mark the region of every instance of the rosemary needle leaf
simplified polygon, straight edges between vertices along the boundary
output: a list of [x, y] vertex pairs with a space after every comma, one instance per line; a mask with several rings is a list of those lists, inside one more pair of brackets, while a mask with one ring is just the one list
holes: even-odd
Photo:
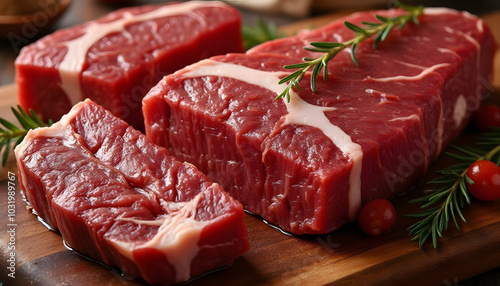
[[376, 27], [380, 25], [382, 23], [374, 22], [362, 21], [361, 23], [366, 26], [372, 27]]
[[11, 149], [20, 144], [29, 130], [39, 127], [49, 126], [53, 123], [50, 120], [48, 124], [44, 123], [40, 118], [34, 111], [30, 109], [29, 113], [25, 111], [22, 107], [18, 105], [16, 110], [15, 108], [11, 108], [11, 109], [22, 128], [19, 127], [12, 123], [7, 120], [0, 118], [0, 124], [5, 128], [0, 128], [0, 151], [3, 151], [2, 160], [2, 164], [4, 167], [6, 163], [11, 150]]
[[474, 181], [472, 180], [466, 175], [465, 178], [466, 182], [472, 185], [474, 184]]
[[460, 183], [460, 190], [462, 194], [462, 198], [464, 199], [467, 204], [471, 204], [471, 200], [467, 190], [467, 188], [464, 180], [463, 179]]
[[409, 214], [404, 217], [413, 218], [427, 217], [431, 214], [438, 210], [438, 207], [435, 207], [435, 208], [424, 210], [413, 214]]
[[439, 174], [443, 175], [443, 179], [444, 177], [445, 179], [450, 177], [454, 177], [455, 179], [455, 180], [461, 176], [457, 170], [448, 168], [446, 169], [444, 169], [438, 172]]
[[285, 98], [286, 102], [289, 102], [290, 100], [289, 90], [291, 87], [291, 85], [288, 85], [283, 92], [279, 94], [279, 95], [275, 97], [275, 100], [277, 100], [281, 98]]
[[[311, 80], [311, 89], [315, 92], [315, 79], [322, 67], [323, 69], [323, 79], [327, 79], [327, 62], [331, 60], [342, 50], [349, 47], [351, 48], [351, 57], [353, 62], [358, 66], [359, 64], [356, 55], [356, 51], [358, 44], [372, 36], [375, 36], [373, 47], [376, 48], [380, 41], [386, 39], [393, 28], [397, 26], [401, 28], [405, 24], [411, 19], [415, 19], [423, 14], [423, 6], [414, 7], [408, 5], [404, 5], [396, 1], [396, 5], [407, 11], [409, 13], [396, 17], [385, 17], [378, 15], [374, 17], [381, 22], [361, 22], [363, 28], [345, 20], [344, 24], [347, 28], [355, 32], [355, 37], [344, 42], [311, 42], [309, 47], [304, 47], [306, 51], [325, 53], [316, 59], [306, 59], [305, 64], [287, 65], [284, 67], [287, 69], [298, 69], [298, 73], [293, 73], [293, 76], [287, 77], [280, 80], [280, 84], [288, 82], [288, 86], [284, 90], [276, 99], [290, 97], [288, 93], [295, 87], [300, 91], [299, 86], [300, 82], [304, 75], [311, 70], [314, 74]], [[314, 68], [319, 65], [321, 68]]]
[[381, 36], [381, 41], [384, 41], [387, 37], [393, 28], [394, 26], [393, 22], [389, 23], [387, 27], [383, 30], [383, 32]]
[[428, 182], [428, 184], [441, 184], [452, 183], [456, 181], [456, 176], [452, 175], [446, 175], [448, 176], [442, 175], [444, 176], [440, 176]]
[[432, 241], [434, 248], [437, 248], [437, 239], [435, 229], [434, 227], [431, 232], [432, 234]]
[[445, 231], [448, 227], [448, 221], [450, 220], [449, 209], [453, 207], [451, 202], [450, 204], [445, 205], [444, 210], [444, 216], [441, 222], [442, 226], [442, 227]]
[[419, 243], [420, 246], [423, 246], [425, 242], [428, 238], [430, 236], [431, 232], [432, 231], [428, 230], [424, 233], [424, 236], [420, 236]]
[[19, 128], [10, 122], [2, 118], [0, 118], [0, 124], [1, 124], [6, 128], [11, 131], [19, 131]]
[[[53, 123], [51, 119], [49, 119], [47, 123], [43, 122], [39, 116], [36, 113], [33, 109], [31, 109], [29, 110], [30, 114], [31, 115], [29, 115], [38, 126], [51, 126]], [[18, 109], [22, 110], [23, 109], [19, 106], [18, 105]]]
[[[313, 52], [322, 53], [327, 53], [331, 50], [330, 49], [322, 48], [308, 47], [304, 47], [305, 50]], [[312, 60], [316, 60], [314, 59], [310, 59], [310, 61]]]
[[318, 64], [314, 66], [311, 76], [310, 81], [311, 90], [314, 92], [315, 92], [315, 84], [318, 73], [320, 72], [323, 66], [322, 64]]
[[30, 117], [29, 116], [22, 108], [18, 111], [12, 107], [11, 109], [14, 114], [19, 122], [23, 128], [28, 130], [31, 129], [37, 128], [39, 126], [33, 121], [27, 120], [25, 119]]
[[1, 147], [5, 150], [4, 151], [2, 158], [2, 166], [5, 166], [7, 162], [8, 156], [10, 152], [10, 150], [11, 140], [9, 139], [10, 140], [6, 140], [5, 144]]
[[373, 49], [376, 49], [382, 38], [383, 33], [383, 29], [382, 31], [378, 32], [376, 36], [374, 37], [374, 41], [372, 45]]
[[418, 17], [414, 16], [413, 15], [412, 20], [413, 22], [418, 25], [419, 23]]
[[[438, 173], [441, 173], [449, 171], [458, 170], [463, 170], [469, 167], [470, 163], [468, 162], [464, 162], [462, 163], [458, 163], [454, 165], [452, 165], [448, 167], [443, 168], [440, 172], [439, 170]], [[446, 155], [451, 156], [453, 155], [450, 153], [445, 152], [444, 154], [448, 154]], [[472, 160], [475, 161], [475, 160], [476, 159]], [[456, 175], [456, 172], [455, 173]]]
[[[433, 204], [449, 194], [449, 193], [448, 189], [447, 191], [439, 192], [434, 193], [432, 197], [429, 198], [429, 203], [427, 204], [431, 204], [429, 206]], [[424, 205], [423, 208], [426, 208], [427, 206], [428, 205]]]
[[355, 65], [358, 66], [359, 66], [359, 64], [356, 57], [357, 43], [353, 43], [355, 44], [352, 44], [351, 49], [351, 58]]
[[279, 38], [283, 36], [277, 32], [277, 28], [275, 24], [271, 22], [266, 24], [261, 18], [258, 18], [256, 22], [255, 26], [242, 26], [242, 34], [243, 38], [244, 46], [247, 50], [264, 42], [272, 40]]
[[434, 217], [434, 212], [430, 214], [422, 220], [413, 225], [409, 228], [410, 232], [410, 235], [421, 235], [423, 230], [429, 230], [431, 227], [430, 221], [431, 223]]
[[[305, 58], [307, 57], [303, 58], [303, 61], [309, 62], [312, 61], [317, 60], [312, 58]], [[307, 65], [309, 64], [307, 63], [306, 63]]]
[[0, 150], [3, 150], [4, 146], [8, 143], [6, 142], [9, 142], [9, 139], [4, 139], [6, 140], [0, 140]]
[[465, 155], [459, 154], [450, 153], [446, 153], [449, 157], [460, 161], [467, 161], [465, 162], [475, 161], [475, 160], [478, 156]]
[[[423, 235], [419, 235], [419, 245], [422, 246], [423, 246], [428, 239], [431, 234], [430, 227], [423, 230]], [[435, 247], [436, 249], [436, 246]]]
[[[284, 66], [285, 69], [289, 69], [304, 68], [309, 66], [310, 65], [306, 62], [302, 62], [304, 63], [300, 63], [288, 65]], [[294, 73], [294, 74], [300, 72], [300, 70], [299, 70]], [[289, 76], [285, 77], [286, 78]]]
[[[409, 203], [413, 204], [427, 202], [431, 196], [432, 197], [434, 195], [434, 191], [433, 193], [431, 193], [427, 195], [410, 200]], [[406, 215], [410, 217], [412, 215]]]
[[402, 30], [407, 23], [409, 21], [404, 20], [399, 24], [397, 29], [400, 30]]
[[338, 47], [342, 47], [346, 44], [342, 43], [332, 42], [311, 42], [310, 45], [317, 48], [324, 49], [330, 49]]
[[456, 200], [456, 196], [452, 198], [452, 202], [450, 204], [450, 211], [452, 219], [457, 230], [460, 230], [460, 228], [457, 220], [455, 214], [455, 209], [457, 208], [458, 204]]
[[327, 79], [328, 71], [327, 69], [328, 65], [327, 67], [328, 62], [326, 58], [323, 58], [322, 62], [323, 68], [323, 79], [326, 83]]
[[389, 19], [383, 16], [379, 15], [375, 15], [375, 18], [380, 21], [384, 23], [389, 21]]
[[[466, 220], [462, 213], [461, 208], [462, 207], [464, 206], [459, 207], [457, 206], [456, 205], [455, 210], [456, 210], [458, 215], [463, 222], [466, 223]], [[458, 230], [460, 230], [459, 228]]]
[[281, 84], [291, 80], [293, 80], [299, 76], [301, 72], [301, 70], [298, 70], [289, 75], [283, 78], [279, 81], [279, 84]]
[[436, 224], [435, 225], [435, 231], [438, 237], [443, 237], [444, 224], [443, 221], [445, 219], [444, 213], [445, 212], [439, 213], [435, 220], [439, 222]]
[[344, 21], [344, 25], [351, 30], [358, 34], [360, 34], [367, 35], [367, 34], [366, 30], [350, 22], [346, 21]]
[[24, 138], [24, 136], [20, 137], [22, 136], [20, 136], [15, 143], [14, 147], [15, 146], [19, 145], [23, 140]]
[[480, 152], [482, 151], [472, 148], [464, 148], [459, 146], [453, 145], [452, 147], [456, 150], [461, 152], [465, 154], [468, 154], [476, 158], [480, 157]]

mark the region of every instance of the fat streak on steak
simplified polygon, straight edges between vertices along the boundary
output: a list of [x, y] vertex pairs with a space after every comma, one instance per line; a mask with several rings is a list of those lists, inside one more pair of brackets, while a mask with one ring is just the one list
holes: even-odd
[[168, 154], [167, 150], [151, 143], [145, 136], [92, 101], [87, 100], [78, 104], [57, 123], [50, 127], [31, 130], [21, 144], [15, 149], [22, 191], [35, 213], [52, 228], [58, 230], [69, 247], [91, 258], [102, 262], [111, 267], [118, 267], [124, 273], [143, 278], [148, 283], [156, 285], [182, 282], [211, 270], [226, 266], [249, 249], [248, 235], [244, 222], [244, 207], [190, 164], [180, 162]]
[[408, 190], [420, 180], [431, 162], [449, 142], [461, 132], [480, 105], [481, 97], [491, 88], [492, 68], [496, 44], [489, 29], [482, 20], [468, 13], [442, 8], [428, 8], [419, 19], [420, 25], [408, 24], [401, 30], [394, 29], [386, 40], [373, 50], [373, 39], [362, 42], [357, 49], [358, 67], [352, 62], [349, 48], [342, 51], [328, 64], [328, 79], [316, 81], [317, 93], [309, 89], [309, 73], [303, 78], [301, 93], [292, 92], [290, 103], [274, 98], [286, 88], [277, 82], [292, 71], [283, 69], [284, 65], [301, 62], [303, 58], [316, 58], [322, 54], [306, 51], [303, 46], [314, 41], [342, 42], [354, 38], [354, 32], [344, 26], [343, 20], [359, 25], [363, 21], [374, 21], [374, 14], [390, 17], [402, 14], [400, 9], [357, 13], [316, 30], [302, 32], [296, 36], [272, 41], [253, 48], [245, 54], [230, 54], [201, 61], [164, 78], [148, 94], [143, 101], [146, 135], [155, 143], [167, 147], [174, 156], [194, 164], [244, 205], [248, 211], [257, 214], [270, 223], [295, 234], [330, 232], [355, 219], [361, 206], [374, 198], [391, 198]]
[[240, 15], [237, 10], [221, 2], [201, 1], [192, 1], [183, 3], [134, 7], [120, 9], [97, 20], [73, 27], [59, 30], [22, 49], [16, 61], [16, 80], [19, 89], [18, 100], [24, 109], [33, 108], [42, 118], [56, 121], [76, 103], [86, 98], [92, 99], [141, 131], [144, 125], [141, 107], [141, 100], [150, 88], [162, 77], [190, 64], [210, 56], [243, 51], [240, 28]]

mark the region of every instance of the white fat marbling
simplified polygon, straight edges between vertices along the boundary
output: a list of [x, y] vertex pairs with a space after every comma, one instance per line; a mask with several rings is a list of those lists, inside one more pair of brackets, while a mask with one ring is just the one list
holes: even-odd
[[426, 7], [423, 12], [425, 16], [426, 15], [437, 15], [452, 14], [456, 14], [461, 13], [456, 10], [450, 8], [440, 7]]
[[154, 237], [146, 243], [139, 245], [133, 242], [128, 242], [113, 240], [112, 242], [122, 254], [133, 261], [135, 261], [133, 252], [138, 249], [145, 248], [155, 249], [165, 254], [167, 261], [176, 269], [176, 281], [186, 281], [191, 278], [191, 267], [192, 261], [200, 251], [199, 241], [204, 228], [211, 223], [211, 220], [200, 221], [195, 219], [197, 207], [202, 194], [198, 194], [195, 198], [188, 202], [182, 203], [177, 203], [183, 205], [178, 212], [159, 217], [155, 220], [143, 220], [131, 218], [118, 218], [117, 221], [122, 221], [131, 222], [140, 225], [159, 226], [158, 231]]
[[450, 66], [450, 64], [448, 63], [440, 63], [427, 68], [424, 68], [419, 74], [412, 76], [399, 75], [390, 77], [379, 78], [375, 78], [369, 77], [369, 79], [376, 81], [382, 82], [399, 81], [408, 81], [419, 80], [423, 78], [437, 69], [444, 67]]
[[20, 144], [16, 146], [15, 151], [16, 158], [20, 158], [18, 157], [25, 152], [25, 150], [33, 141], [35, 139], [42, 136], [45, 137], [65, 137], [69, 131], [68, 127], [73, 119], [79, 112], [79, 111], [84, 105], [88, 101], [88, 99], [77, 104], [66, 114], [58, 121], [53, 124], [49, 127], [41, 127], [34, 129], [30, 129], [26, 135], [24, 139]]
[[437, 48], [438, 51], [442, 53], [448, 53], [453, 55], [457, 57], [457, 58], [461, 58], [459, 54], [456, 52], [450, 49], [442, 48]]
[[454, 109], [453, 113], [453, 117], [455, 125], [456, 129], [457, 128], [461, 125], [467, 114], [467, 110], [468, 106], [467, 101], [464, 95], [462, 93], [457, 99]]
[[[350, 175], [349, 188], [349, 217], [354, 220], [360, 207], [361, 201], [361, 174], [363, 153], [359, 144], [353, 142], [350, 136], [337, 126], [331, 123], [325, 114], [325, 111], [335, 111], [334, 107], [325, 107], [312, 105], [301, 99], [295, 92], [290, 91], [290, 103], [284, 101], [288, 112], [285, 116], [284, 124], [292, 124], [310, 126], [318, 128], [350, 159], [353, 165]], [[219, 62], [212, 60], [204, 60], [187, 67], [187, 72], [182, 73], [182, 76], [188, 78], [206, 76], [218, 76], [231, 78], [267, 89], [278, 95], [285, 89], [284, 85], [278, 84], [281, 76], [286, 74], [282, 72], [269, 72], [253, 69], [239, 65]]]
[[390, 122], [395, 121], [419, 121], [422, 119], [417, 114], [413, 114], [405, 117], [397, 117], [390, 120], [389, 120]]
[[[133, 15], [129, 13], [124, 13], [122, 18], [106, 23], [102, 23], [92, 22], [88, 24], [83, 35], [65, 43], [67, 48], [67, 52], [59, 67], [59, 72], [61, 80], [61, 87], [67, 95], [72, 105], [83, 99], [81, 88], [80, 77], [87, 53], [91, 46], [107, 35], [116, 32], [123, 31], [127, 25], [138, 22], [151, 20], [163, 17], [175, 15], [188, 14], [195, 9], [205, 7], [215, 7], [224, 5], [223, 3], [217, 2], [192, 1], [176, 5], [166, 5], [147, 13], [137, 15]], [[201, 17], [197, 17], [193, 14], [199, 21], [204, 21]]]

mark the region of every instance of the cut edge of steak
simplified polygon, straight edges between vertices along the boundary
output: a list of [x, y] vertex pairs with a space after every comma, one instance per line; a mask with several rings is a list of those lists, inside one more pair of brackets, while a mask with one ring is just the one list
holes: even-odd
[[159, 285], [186, 281], [210, 271], [227, 266], [249, 249], [248, 235], [244, 221], [244, 207], [191, 164], [179, 162], [169, 154], [167, 150], [152, 143], [141, 133], [90, 100], [78, 104], [66, 115], [50, 127], [30, 130], [23, 142], [15, 148], [21, 189], [27, 201], [37, 216], [53, 229], [59, 231], [68, 247], [90, 258], [120, 269], [123, 273], [139, 277], [151, 284]]

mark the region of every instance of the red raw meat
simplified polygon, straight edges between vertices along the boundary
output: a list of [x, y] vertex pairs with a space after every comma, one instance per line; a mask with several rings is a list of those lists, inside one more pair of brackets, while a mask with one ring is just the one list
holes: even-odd
[[221, 2], [199, 1], [161, 5], [150, 5], [120, 9], [97, 20], [57, 31], [24, 48], [16, 61], [16, 81], [19, 87], [18, 100], [23, 108], [32, 108], [45, 119], [51, 119], [56, 121], [76, 103], [86, 98], [90, 98], [141, 131], [144, 127], [141, 105], [141, 101], [147, 91], [163, 77], [185, 66], [210, 56], [243, 51], [240, 27], [241, 16], [237, 10]]
[[480, 104], [481, 96], [490, 90], [496, 44], [490, 31], [483, 21], [470, 14], [442, 8], [428, 8], [420, 19], [420, 25], [408, 24], [401, 30], [394, 29], [386, 40], [373, 50], [373, 39], [362, 42], [357, 49], [358, 67], [352, 62], [349, 48], [343, 51], [328, 64], [328, 81], [316, 80], [317, 93], [309, 89], [310, 73], [303, 78], [301, 93], [292, 93], [291, 103], [274, 99], [286, 86], [278, 84], [279, 79], [290, 73], [282, 66], [301, 62], [303, 57], [314, 58], [322, 55], [302, 49], [305, 44], [314, 41], [342, 42], [354, 37], [354, 32], [344, 26], [343, 20], [359, 25], [363, 21], [374, 21], [374, 15], [397, 16], [403, 11], [397, 9], [357, 13], [316, 30], [302, 32], [297, 36], [272, 41], [253, 48], [245, 54], [232, 54], [201, 61], [164, 78], [143, 100], [146, 134], [153, 142], [165, 146], [178, 158], [192, 163], [245, 205], [246, 209], [286, 231], [298, 234], [309, 233], [326, 233], [356, 219], [360, 206], [375, 198], [390, 198], [407, 191], [420, 180], [431, 162], [449, 142], [462, 131]]
[[87, 100], [77, 105], [57, 123], [50, 127], [31, 130], [23, 142], [15, 149], [22, 191], [35, 213], [52, 228], [58, 230], [69, 247], [91, 258], [102, 262], [111, 267], [118, 267], [124, 273], [143, 278], [148, 283], [156, 285], [185, 281], [208, 271], [226, 266], [249, 249], [248, 235], [244, 222], [244, 207], [189, 163], [180, 162], [168, 154], [167, 150], [151, 143], [144, 135], [93, 102]]

